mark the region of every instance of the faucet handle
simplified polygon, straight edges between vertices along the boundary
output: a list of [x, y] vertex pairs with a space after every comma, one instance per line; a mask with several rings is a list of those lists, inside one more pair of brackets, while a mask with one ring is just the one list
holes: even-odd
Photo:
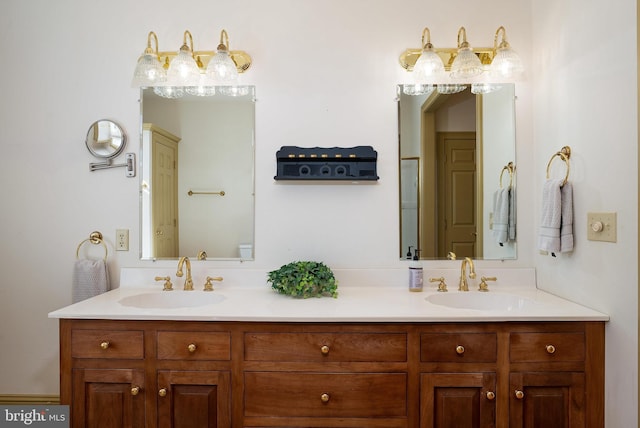
[[429, 278], [429, 282], [439, 282], [438, 287], [438, 292], [447, 292], [447, 285], [446, 285], [444, 277], [441, 277], [437, 278]]
[[219, 282], [223, 280], [223, 278], [221, 277], [213, 277], [207, 276], [206, 278], [206, 282], [204, 286], [204, 291], [213, 291], [214, 289], [211, 281], [217, 281]]
[[487, 281], [497, 281], [497, 277], [486, 277], [482, 276], [481, 279], [478, 290], [484, 292], [485, 292], [489, 291]]
[[170, 278], [170, 276], [163, 277], [159, 276], [155, 276], [155, 281], [165, 281], [164, 284], [163, 291], [171, 291], [173, 290], [172, 285]]

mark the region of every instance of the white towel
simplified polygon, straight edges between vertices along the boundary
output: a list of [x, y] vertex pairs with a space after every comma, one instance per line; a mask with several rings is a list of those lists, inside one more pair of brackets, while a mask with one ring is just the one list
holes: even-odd
[[78, 302], [108, 291], [110, 288], [109, 282], [108, 269], [105, 261], [101, 259], [97, 260], [80, 259], [75, 262], [73, 274], [72, 291], [72, 299], [73, 303]]
[[555, 253], [568, 252], [573, 250], [573, 214], [572, 189], [571, 184], [567, 182], [563, 185], [563, 179], [554, 179], [546, 181], [543, 187], [542, 210], [539, 238], [539, 250], [550, 252], [555, 257]]
[[500, 245], [502, 245], [508, 241], [509, 206], [509, 191], [505, 188], [499, 188], [494, 194], [493, 226], [493, 236], [496, 242]]

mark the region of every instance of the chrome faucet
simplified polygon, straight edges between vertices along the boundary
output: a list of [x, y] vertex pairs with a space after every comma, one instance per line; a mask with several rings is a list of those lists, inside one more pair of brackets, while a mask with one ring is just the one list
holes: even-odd
[[182, 277], [183, 275], [183, 265], [186, 265], [186, 273], [187, 273], [184, 285], [184, 290], [189, 291], [193, 291], [193, 283], [191, 271], [191, 264], [189, 258], [184, 256], [179, 259], [177, 271], [175, 276]]
[[468, 257], [464, 257], [466, 258], [462, 261], [461, 268], [461, 273], [458, 291], [469, 291], [467, 278], [466, 275], [466, 268], [469, 264], [469, 278], [474, 279], [476, 276], [474, 265], [472, 259]]

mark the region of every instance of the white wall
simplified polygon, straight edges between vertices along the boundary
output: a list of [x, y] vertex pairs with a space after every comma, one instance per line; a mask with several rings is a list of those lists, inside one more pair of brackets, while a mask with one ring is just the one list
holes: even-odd
[[[566, 144], [572, 148], [570, 177], [574, 190], [575, 251], [571, 255], [554, 258], [540, 255], [534, 257], [540, 287], [610, 314], [611, 318], [606, 330], [606, 381], [607, 427], [637, 427], [638, 381], [638, 291], [638, 238], [637, 91], [636, 2], [631, 0], [617, 1], [615, 7], [604, 1], [545, 0], [533, 2], [533, 18], [534, 62], [529, 73], [534, 76], [534, 98], [533, 143], [535, 147], [535, 163], [536, 206], [540, 207], [540, 196], [547, 163], [552, 155]], [[586, 212], [618, 212], [617, 244], [586, 241]]]
[[[530, 196], [539, 205], [537, 195], [547, 157], [560, 145], [573, 145], [577, 209], [618, 210], [620, 242], [606, 247], [576, 239], [580, 250], [571, 258], [551, 261], [535, 255], [536, 210], [519, 209], [518, 261], [480, 262], [480, 266], [538, 266], [541, 284], [613, 314], [607, 347], [637, 351], [635, 272], [636, 222], [635, 105], [630, 95], [636, 81], [616, 64], [603, 48], [609, 44], [621, 47], [633, 44], [630, 34], [635, 27], [630, 0], [612, 9], [602, 0], [585, 4], [574, 1], [493, 0], [488, 8], [486, 2], [405, 0], [373, 3], [366, 0], [299, 0], [135, 1], [114, 0], [108, 3], [66, 0], [5, 0], [0, 15], [0, 47], [6, 57], [0, 85], [0, 145], [3, 151], [0, 185], [2, 244], [0, 302], [0, 394], [58, 393], [57, 321], [47, 319], [46, 313], [71, 302], [71, 272], [77, 244], [93, 230], [101, 230], [112, 247], [116, 227], [131, 229], [131, 251], [109, 254], [114, 281], [121, 266], [151, 266], [138, 260], [138, 180], [125, 178], [123, 169], [89, 172], [90, 157], [83, 144], [87, 128], [95, 119], [110, 118], [122, 123], [131, 138], [126, 151], [138, 152], [139, 92], [129, 86], [135, 62], [144, 49], [148, 30], [157, 32], [162, 50], [179, 49], [184, 29], [192, 32], [196, 49], [214, 49], [222, 27], [229, 32], [231, 47], [248, 51], [255, 62], [243, 78], [257, 88], [256, 121], [256, 260], [242, 266], [271, 269], [295, 258], [320, 259], [335, 268], [404, 267], [398, 259], [398, 172], [396, 84], [405, 80], [397, 58], [406, 47], [418, 47], [423, 26], [430, 26], [434, 46], [454, 46], [458, 27], [464, 24], [471, 45], [491, 45], [496, 28], [506, 26], [510, 42], [524, 57], [533, 79], [517, 87], [518, 194]], [[276, 151], [283, 145], [351, 146], [372, 145], [378, 152], [378, 183], [363, 185], [290, 185], [274, 182]], [[615, 426], [632, 426], [635, 416], [637, 365], [634, 359], [609, 351], [607, 401], [616, 404]], [[569, 60], [556, 59], [568, 43], [608, 57], [601, 67], [580, 68], [581, 78], [571, 80], [561, 73], [585, 63], [573, 51]], [[545, 70], [547, 64], [559, 64], [561, 74], [552, 80]], [[602, 147], [625, 147], [622, 157]], [[613, 82], [618, 84], [597, 89], [595, 81]], [[605, 136], [603, 123], [615, 123]], [[427, 262], [426, 268], [453, 262]], [[532, 44], [539, 59], [531, 61]], [[559, 95], [550, 97], [546, 83]], [[553, 35], [561, 27], [560, 41]], [[594, 112], [586, 108], [603, 104]], [[537, 39], [531, 36], [532, 21]], [[552, 281], [551, 271], [560, 272]]]

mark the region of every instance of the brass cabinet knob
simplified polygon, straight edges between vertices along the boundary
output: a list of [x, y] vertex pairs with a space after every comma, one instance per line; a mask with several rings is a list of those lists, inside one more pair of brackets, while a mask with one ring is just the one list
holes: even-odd
[[134, 396], [138, 395], [140, 391], [140, 387], [136, 386], [131, 388], [131, 395]]
[[486, 398], [489, 400], [494, 400], [495, 398], [495, 393], [492, 391], [488, 391], [486, 394]]
[[104, 350], [108, 349], [110, 345], [110, 342], [108, 341], [103, 341], [100, 345], [100, 347]]
[[165, 388], [163, 388], [158, 391], [158, 395], [161, 397], [165, 397], [167, 394], [167, 389]]
[[329, 402], [330, 398], [329, 394], [325, 393], [324, 392], [321, 396], [321, 400], [324, 404], [325, 403]]
[[323, 345], [320, 349], [322, 354], [325, 355], [329, 354], [330, 349], [329, 346], [325, 345]]
[[515, 393], [515, 397], [520, 400], [522, 400], [524, 397], [524, 392], [521, 390], [516, 390]]
[[459, 344], [456, 348], [456, 353], [460, 355], [464, 354], [465, 350], [464, 346], [460, 345]]
[[194, 353], [196, 351], [197, 347], [195, 344], [191, 343], [192, 344], [189, 344], [187, 348], [190, 353]]
[[551, 354], [555, 353], [556, 349], [554, 345], [548, 344], [550, 345], [546, 345], [546, 351], [550, 354]]

